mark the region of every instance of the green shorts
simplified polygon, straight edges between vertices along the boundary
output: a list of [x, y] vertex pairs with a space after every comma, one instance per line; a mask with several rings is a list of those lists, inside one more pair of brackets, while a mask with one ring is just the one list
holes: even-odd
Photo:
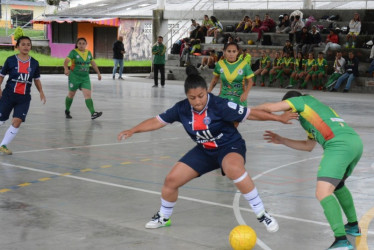
[[326, 142], [323, 156], [319, 166], [318, 171], [317, 177], [328, 178], [332, 178], [341, 180], [351, 175], [356, 165], [360, 159], [363, 152], [363, 146], [361, 138], [357, 135], [351, 134], [345, 134], [343, 135], [338, 135], [334, 138]]
[[69, 86], [68, 86], [70, 91], [75, 91], [79, 89], [86, 89], [91, 90], [91, 84], [90, 80], [89, 75], [83, 75], [83, 76], [75, 74], [71, 71], [68, 78], [69, 82]]
[[321, 73], [324, 75], [326, 74], [325, 70], [319, 70], [315, 71], [316, 73], [314, 74], [318, 74], [317, 75]]

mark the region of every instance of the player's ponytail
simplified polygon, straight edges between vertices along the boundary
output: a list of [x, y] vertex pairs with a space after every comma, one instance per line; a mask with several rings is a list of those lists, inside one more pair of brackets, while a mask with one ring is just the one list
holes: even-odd
[[282, 101], [285, 100], [289, 99], [289, 98], [302, 96], [303, 94], [298, 91], [290, 90], [292, 91], [288, 91], [284, 96], [282, 99]]
[[187, 66], [186, 71], [187, 77], [184, 84], [185, 92], [187, 95], [187, 92], [191, 89], [199, 88], [200, 87], [204, 89], [207, 89], [207, 84], [205, 80], [199, 74], [198, 70], [193, 66]]

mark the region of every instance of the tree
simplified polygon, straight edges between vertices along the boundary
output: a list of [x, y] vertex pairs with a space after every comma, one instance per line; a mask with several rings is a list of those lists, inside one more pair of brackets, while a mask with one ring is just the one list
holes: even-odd
[[22, 28], [18, 26], [15, 30], [14, 35], [14, 40], [17, 40], [19, 37], [24, 36], [24, 33]]

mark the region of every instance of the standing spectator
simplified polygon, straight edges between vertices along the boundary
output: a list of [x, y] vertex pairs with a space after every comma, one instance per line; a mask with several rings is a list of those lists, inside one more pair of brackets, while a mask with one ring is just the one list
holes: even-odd
[[303, 27], [300, 36], [298, 43], [298, 44], [296, 47], [296, 53], [298, 53], [301, 49], [302, 54], [307, 54], [307, 52], [312, 40], [312, 36], [311, 35], [308, 31], [307, 27]]
[[166, 47], [163, 43], [163, 38], [162, 36], [158, 36], [157, 42], [152, 48], [152, 53], [154, 56], [153, 64], [154, 72], [154, 85], [151, 87], [158, 87], [158, 71], [160, 71], [161, 77], [161, 86], [164, 87], [165, 85], [165, 57]]
[[258, 29], [258, 37], [256, 42], [259, 42], [261, 39], [264, 32], [268, 32], [272, 30], [276, 25], [273, 19], [271, 18], [270, 17], [268, 13], [266, 13], [263, 21], [261, 25]]
[[339, 77], [335, 86], [331, 90], [332, 92], [336, 92], [339, 88], [342, 83], [347, 79], [347, 83], [343, 91], [344, 93], [349, 92], [352, 82], [359, 74], [358, 69], [359, 60], [358, 59], [351, 50], [348, 54], [348, 59], [345, 65], [345, 73]]
[[340, 50], [341, 48], [341, 47], [339, 43], [339, 37], [336, 33], [334, 29], [330, 29], [330, 34], [327, 36], [326, 41], [326, 45], [324, 50], [323, 51], [324, 54], [326, 54], [328, 50], [329, 49]]
[[285, 45], [282, 50], [282, 57], [284, 57], [285, 53], [287, 53], [292, 57], [294, 57], [294, 51], [293, 46], [290, 41], [291, 40], [286, 40]]
[[123, 37], [121, 36], [119, 36], [117, 41], [113, 44], [113, 57], [114, 61], [113, 74], [113, 80], [115, 79], [115, 75], [117, 70], [118, 65], [119, 67], [119, 79], [123, 80], [122, 76], [123, 70], [123, 63], [125, 51], [123, 41]]
[[207, 68], [214, 69], [215, 67], [215, 65], [218, 60], [218, 56], [216, 55], [215, 50], [211, 50], [209, 53], [209, 57], [203, 57], [201, 63], [201, 64], [199, 68], [200, 70], [209, 69]]
[[[12, 151], [7, 148], [8, 145], [16, 136], [22, 123], [25, 122], [31, 100], [31, 87], [33, 82], [39, 92], [40, 100], [45, 104], [46, 100], [40, 79], [40, 73], [38, 61], [31, 57], [29, 53], [32, 47], [31, 39], [26, 36], [22, 36], [17, 39], [15, 47], [20, 52], [7, 58], [2, 68], [0, 75], [0, 127], [8, 119], [11, 112], [13, 109], [13, 118], [10, 126], [7, 130], [0, 145], [0, 152], [7, 155], [12, 155]], [[7, 73], [9, 76], [6, 85], [3, 91], [1, 89], [1, 85]]]
[[343, 76], [345, 65], [346, 60], [342, 57], [342, 53], [341, 51], [337, 51], [336, 53], [336, 57], [333, 65], [334, 71], [329, 78], [326, 84], [325, 85], [325, 89], [329, 89], [334, 84], [335, 84], [338, 79], [342, 74]]
[[288, 14], [284, 14], [282, 19], [281, 19], [279, 24], [276, 27], [276, 33], [289, 33], [291, 30], [291, 25]]
[[214, 35], [213, 43], [216, 43], [217, 41], [218, 34], [219, 34], [223, 31], [223, 27], [221, 23], [215, 16], [211, 16], [211, 20], [213, 24], [213, 25], [209, 30], [208, 28], [207, 35], [210, 36]]
[[[293, 44], [293, 40], [295, 33], [296, 35], [297, 37], [300, 32], [305, 25], [303, 21], [301, 19], [299, 15], [296, 15], [294, 20], [291, 24], [291, 29], [289, 33], [289, 39]], [[296, 37], [296, 42], [298, 42], [298, 38]]]
[[[77, 90], [81, 90], [85, 99], [86, 108], [87, 107], [91, 114], [91, 120], [95, 119], [101, 116], [102, 112], [95, 112], [93, 101], [91, 97], [91, 83], [89, 75], [89, 69], [90, 63], [98, 76], [98, 81], [102, 78], [99, 70], [94, 60], [90, 51], [86, 49], [87, 43], [85, 38], [82, 37], [77, 39], [75, 47], [68, 55], [64, 62], [64, 74], [68, 76], [68, 88], [69, 90], [65, 100], [65, 115], [67, 119], [72, 119], [72, 116], [70, 114], [70, 109]], [[70, 71], [68, 67], [70, 61], [71, 62]]]
[[349, 48], [349, 43], [352, 38], [352, 44], [351, 48], [355, 48], [355, 44], [356, 38], [359, 34], [361, 30], [361, 24], [360, 17], [358, 13], [354, 13], [354, 16], [349, 23], [349, 32], [347, 35], [347, 36], [346, 48]]
[[321, 36], [315, 25], [313, 25], [312, 28], [311, 33], [310, 31], [311, 35], [311, 43], [308, 50], [308, 54], [310, 52], [313, 52], [313, 50], [315, 47], [319, 47], [319, 46], [321, 43]]

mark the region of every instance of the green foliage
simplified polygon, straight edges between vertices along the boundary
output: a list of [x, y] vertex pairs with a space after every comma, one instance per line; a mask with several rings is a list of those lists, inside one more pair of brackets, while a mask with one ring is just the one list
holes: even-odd
[[17, 40], [19, 37], [24, 36], [24, 33], [22, 28], [18, 26], [15, 30], [14, 33], [14, 40]]

